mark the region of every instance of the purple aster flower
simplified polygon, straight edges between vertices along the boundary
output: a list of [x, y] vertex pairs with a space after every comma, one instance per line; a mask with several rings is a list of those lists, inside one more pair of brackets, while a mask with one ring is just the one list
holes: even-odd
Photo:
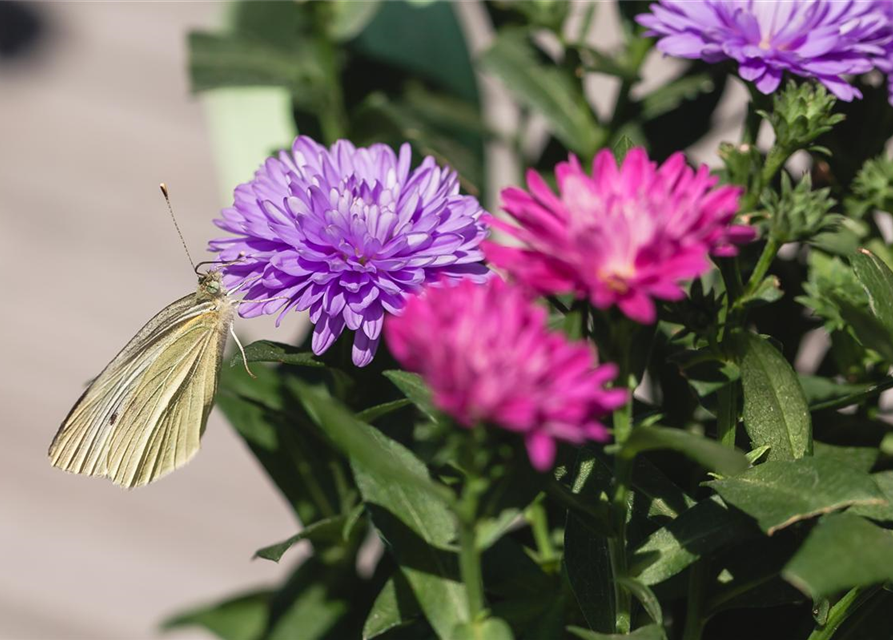
[[280, 320], [288, 310], [308, 311], [315, 326], [311, 345], [315, 354], [323, 354], [347, 327], [355, 331], [352, 358], [357, 367], [370, 364], [379, 343], [385, 313], [400, 313], [407, 296], [433, 280], [462, 278], [485, 279], [487, 272], [479, 246], [486, 233], [482, 208], [474, 197], [459, 194], [457, 173], [437, 166], [433, 158], [426, 157], [416, 169], [411, 169], [411, 147], [404, 143], [398, 154], [382, 143], [359, 149], [346, 140], [337, 141], [329, 150], [306, 136], [297, 137], [290, 151], [267, 160], [252, 180], [235, 188], [233, 207], [224, 210], [216, 225], [235, 235], [210, 242], [210, 249], [219, 252], [221, 261], [239, 261], [224, 269], [224, 283], [229, 287], [243, 285], [246, 299], [262, 302], [242, 304], [240, 314], [246, 317], [278, 313]]
[[646, 34], [659, 37], [657, 48], [668, 55], [689, 58], [699, 58], [711, 63], [729, 59], [738, 62], [740, 78], [754, 83], [764, 95], [777, 90], [785, 71], [804, 77], [817, 79], [841, 100], [849, 101], [862, 94], [843, 79], [844, 75], [865, 73], [875, 68], [878, 59], [884, 56], [891, 38], [889, 18], [877, 0], [809, 0], [787, 1], [733, 0], [662, 0], [652, 5], [651, 13], [638, 16], [637, 21], [649, 30]]

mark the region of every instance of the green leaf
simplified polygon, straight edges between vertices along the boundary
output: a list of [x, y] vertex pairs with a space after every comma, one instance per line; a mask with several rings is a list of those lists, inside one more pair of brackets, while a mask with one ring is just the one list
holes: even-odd
[[711, 94], [716, 88], [715, 78], [707, 72], [686, 75], [659, 88], [644, 97], [641, 104], [643, 120], [651, 120], [675, 110], [684, 102], [693, 100], [704, 94]]
[[622, 164], [628, 152], [635, 146], [632, 140], [627, 135], [622, 135], [615, 143], [612, 147], [612, 152], [618, 165]]
[[782, 576], [800, 590], [816, 599], [833, 595], [843, 590], [893, 580], [893, 532], [881, 528], [860, 517], [848, 513], [828, 515], [820, 520], [801, 547], [783, 570]]
[[324, 72], [318, 62], [319, 58], [310, 39], [296, 37], [287, 45], [241, 34], [222, 35], [194, 32], [189, 35], [189, 63], [192, 89], [197, 92], [226, 87], [261, 86], [276, 86], [288, 88], [303, 104], [310, 104], [319, 99], [319, 89], [325, 78]]
[[723, 475], [734, 475], [746, 469], [749, 465], [745, 456], [739, 451], [727, 448], [716, 441], [678, 429], [642, 425], [634, 428], [631, 435], [618, 454], [631, 459], [645, 451], [664, 449], [680, 452], [707, 469]]
[[437, 410], [432, 401], [430, 391], [420, 376], [416, 374], [408, 372], [396, 370], [383, 371], [383, 375], [389, 379], [414, 404], [424, 413], [429, 417], [436, 422], [442, 422], [444, 418], [442, 414]]
[[514, 640], [514, 636], [508, 624], [503, 620], [496, 618], [487, 618], [487, 619], [464, 623], [458, 626], [453, 632], [451, 638], [453, 640]]
[[[422, 6], [399, 2], [382, 2], [377, 14], [357, 38], [348, 44], [350, 53], [370, 60], [380, 65], [383, 76], [392, 81], [392, 69], [402, 71], [407, 76], [426, 80], [458, 97], [473, 101], [477, 99], [476, 79], [463, 32], [455, 11], [448, 3], [434, 2]], [[383, 79], [376, 78], [378, 87], [384, 83]]]
[[313, 420], [317, 423], [339, 449], [349, 456], [355, 467], [359, 466], [369, 475], [398, 487], [403, 483], [411, 483], [415, 492], [426, 495], [431, 504], [437, 503], [442, 506], [453, 497], [446, 488], [433, 484], [424, 467], [408, 466], [404, 448], [384, 435], [376, 429], [358, 420], [336, 400], [317, 389], [295, 380], [293, 386], [296, 394]]
[[601, 633], [573, 626], [568, 627], [567, 630], [576, 637], [582, 640], [666, 640], [666, 635], [662, 625], [652, 624], [637, 629], [628, 634], [609, 634]]
[[[370, 466], [368, 458], [353, 457], [352, 464], [358, 487], [382, 539], [398, 563], [426, 617], [440, 637], [448, 637], [456, 625], [467, 620], [465, 589], [458, 577], [458, 558], [449, 547], [456, 535], [455, 519], [443, 500], [433, 499], [428, 485], [433, 485], [425, 465], [406, 448], [371, 428], [367, 431], [376, 442], [375, 464]], [[402, 468], [402, 479], [396, 480], [391, 468]], [[387, 465], [383, 474], [381, 462]]]
[[704, 483], [719, 493], [724, 500], [756, 519], [761, 529], [770, 535], [796, 522], [856, 504], [880, 504], [884, 502], [884, 496], [870, 475], [829, 458], [803, 458], [795, 461], [770, 461], [750, 469], [735, 477]]
[[838, 308], [843, 321], [847, 323], [861, 344], [867, 348], [874, 350], [888, 362], [893, 362], [893, 341], [889, 330], [884, 323], [871, 312], [858, 307], [840, 297], [830, 296]]
[[870, 307], [876, 318], [887, 328], [889, 338], [893, 339], [893, 273], [887, 265], [879, 258], [867, 250], [863, 248], [851, 258], [851, 263], [854, 268], [856, 275], [869, 297]]
[[696, 561], [723, 547], [760, 535], [749, 519], [736, 510], [731, 510], [715, 496], [698, 503], [665, 526], [651, 534], [633, 550], [630, 565], [630, 573], [645, 585], [657, 584], [679, 573]]
[[743, 333], [735, 336], [735, 342], [740, 360], [739, 364], [744, 394], [743, 413], [745, 427], [754, 447], [769, 445], [768, 460], [788, 460], [800, 458], [812, 452], [812, 433], [811, 420], [806, 399], [795, 372], [787, 361], [768, 341], [754, 334]]
[[663, 622], [662, 608], [659, 601], [650, 588], [641, 582], [632, 578], [621, 576], [616, 580], [637, 598], [654, 623], [662, 626]]
[[480, 58], [481, 65], [500, 79], [517, 100], [545, 117], [554, 135], [569, 149], [585, 157], [592, 157], [605, 139], [605, 132], [600, 128], [584, 95], [580, 81], [568, 70], [540, 61], [526, 29], [505, 28], [499, 31], [495, 44]]
[[269, 614], [266, 630], [259, 640], [291, 640], [298, 637], [304, 640], [323, 640], [337, 635], [338, 625], [351, 609], [350, 586], [355, 579], [355, 572], [352, 566], [346, 564], [336, 565], [327, 565], [314, 556], [304, 561], [270, 599]]
[[705, 397], [735, 382], [740, 379], [740, 370], [734, 362], [712, 358], [706, 360], [702, 359], [706, 354], [702, 351], [690, 351], [672, 359], [679, 364], [682, 374], [688, 381], [699, 397]]
[[281, 373], [266, 367], [259, 367], [253, 380], [242, 368], [223, 368], [216, 402], [230, 423], [247, 445], [294, 510], [301, 522], [313, 522], [336, 514], [341, 497], [332, 472], [336, 468], [347, 472], [337, 453], [316, 435], [316, 429], [303, 414], [290, 411], [291, 395], [283, 386]]
[[340, 42], [347, 41], [357, 36], [375, 16], [381, 5], [380, 0], [367, 0], [363, 2], [358, 2], [351, 0], [336, 0], [327, 4], [328, 14], [325, 21], [326, 32], [333, 41]]
[[340, 515], [319, 521], [307, 526], [297, 534], [283, 541], [260, 549], [255, 553], [255, 557], [278, 562], [287, 550], [302, 540], [308, 540], [315, 544], [319, 543], [326, 544], [341, 540], [347, 516]]
[[419, 606], [406, 579], [400, 572], [396, 572], [386, 583], [376, 598], [368, 615], [363, 628], [362, 640], [370, 640], [396, 627], [401, 626], [421, 614]]
[[[324, 363], [318, 360], [312, 352], [302, 351], [293, 346], [264, 340], [251, 343], [244, 349], [247, 362], [270, 362], [317, 368], [325, 367]], [[237, 353], [231, 360], [231, 366], [241, 365], [241, 355]]]
[[870, 472], [878, 458], [879, 454], [879, 450], [873, 447], [859, 447], [839, 446], [818, 442], [814, 442], [814, 456], [817, 458], [827, 458], [835, 460], [852, 468], [866, 472]]
[[823, 404], [827, 402], [839, 400], [864, 392], [873, 387], [872, 383], [851, 384], [824, 377], [802, 374], [797, 374], [809, 405], [812, 411], [815, 405]]
[[163, 622], [161, 628], [165, 631], [195, 626], [203, 627], [223, 640], [257, 640], [263, 632], [267, 623], [269, 601], [273, 591], [266, 590], [249, 593], [231, 598], [221, 603], [197, 609], [177, 615]]
[[[591, 628], [609, 633], [615, 629], [616, 606], [613, 571], [608, 536], [611, 532], [609, 516], [604, 520], [591, 518], [604, 529], [592, 529], [587, 523], [590, 518], [582, 518], [576, 510], [568, 509], [565, 526], [563, 560], [572, 591], [587, 623]], [[577, 456], [572, 490], [567, 492], [583, 505], [603, 505], [602, 496], [610, 487], [611, 471], [600, 463], [597, 452], [589, 448], [581, 448]]]
[[379, 418], [412, 404], [409, 399], [404, 398], [374, 406], [363, 410], [356, 415], [357, 419], [370, 424]]
[[888, 523], [893, 523], [893, 471], [884, 471], [871, 475], [879, 487], [886, 499], [886, 504], [870, 505], [857, 505], [847, 510], [848, 513], [865, 517], [879, 522]]
[[[412, 487], [386, 486], [366, 477], [357, 466], [355, 472], [369, 512], [380, 537], [400, 568], [425, 616], [439, 637], [449, 637], [457, 625], [467, 621], [467, 594], [460, 578], [457, 554], [446, 547], [455, 535], [455, 526], [450, 513], [433, 506], [438, 504], [427, 499], [423, 493], [413, 491]], [[413, 528], [407, 525], [405, 520], [413, 520]]]

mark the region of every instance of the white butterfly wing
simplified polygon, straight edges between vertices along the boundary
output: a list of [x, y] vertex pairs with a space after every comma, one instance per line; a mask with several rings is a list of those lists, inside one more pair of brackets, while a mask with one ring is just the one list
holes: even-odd
[[223, 295], [211, 297], [201, 292], [184, 297], [168, 306], [147, 323], [89, 387], [70, 412], [53, 441], [49, 453], [53, 465], [69, 472], [108, 477], [120, 486], [133, 487], [148, 483], [185, 464], [197, 452], [216, 389], [219, 368], [228, 331], [233, 319], [233, 303]]

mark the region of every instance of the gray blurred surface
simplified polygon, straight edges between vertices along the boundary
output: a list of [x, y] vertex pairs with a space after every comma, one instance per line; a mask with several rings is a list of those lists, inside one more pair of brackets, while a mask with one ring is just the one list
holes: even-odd
[[[184, 234], [196, 259], [202, 257], [204, 243], [218, 231], [210, 223], [220, 206], [201, 103], [188, 93], [184, 37], [189, 28], [216, 24], [220, 3], [58, 3], [37, 5], [52, 30], [37, 58], [0, 67], [0, 259], [4, 276], [2, 315], [3, 349], [0, 392], [0, 639], [139, 639], [157, 637], [157, 622], [175, 610], [278, 579], [286, 568], [249, 558], [255, 549], [293, 534], [297, 529], [289, 510], [248, 452], [219, 415], [212, 415], [200, 454], [187, 467], [151, 486], [128, 492], [99, 479], [72, 476], [49, 467], [45, 452], [57, 427], [86, 384], [154, 312], [195, 287], [195, 280], [156, 185], [167, 181]], [[236, 321], [243, 338], [292, 336], [263, 322]], [[208, 638], [199, 631], [169, 634], [174, 638]]]

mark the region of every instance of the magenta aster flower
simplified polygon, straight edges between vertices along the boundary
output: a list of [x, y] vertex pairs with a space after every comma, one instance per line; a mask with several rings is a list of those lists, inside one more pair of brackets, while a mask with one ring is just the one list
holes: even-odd
[[596, 156], [591, 177], [585, 172], [575, 157], [555, 167], [560, 194], [556, 196], [534, 170], [527, 173], [528, 191], [514, 187], [502, 192], [504, 208], [517, 222], [518, 226], [494, 219], [490, 222], [523, 243], [523, 247], [508, 247], [487, 240], [483, 245], [488, 259], [525, 285], [545, 294], [573, 293], [586, 298], [603, 310], [615, 304], [630, 318], [649, 325], [657, 319], [654, 299], [679, 300], [685, 296], [679, 282], [699, 276], [710, 267], [708, 255], [735, 255], [735, 244], [751, 240], [755, 233], [748, 227], [730, 225], [737, 211], [741, 189], [733, 186], [715, 187], [717, 180], [704, 165], [696, 172], [687, 165], [681, 152], [673, 155], [660, 167], [650, 161], [642, 148], [631, 149], [619, 169], [612, 153], [606, 149]]
[[410, 168], [411, 150], [405, 143], [398, 154], [383, 144], [357, 149], [349, 141], [337, 141], [329, 150], [303, 135], [295, 140], [291, 151], [267, 160], [251, 181], [236, 187], [233, 207], [224, 210], [216, 225], [235, 235], [209, 243], [223, 261], [240, 260], [225, 268], [224, 282], [229, 288], [243, 283], [248, 300], [267, 300], [240, 306], [245, 317], [306, 310], [315, 326], [311, 345], [315, 354], [326, 352], [346, 327], [355, 331], [352, 361], [358, 366], [368, 365], [377, 349], [385, 313], [400, 312], [406, 297], [431, 280], [464, 277], [483, 278], [487, 272], [479, 246], [486, 233], [481, 207], [475, 198], [460, 194], [456, 173], [439, 167], [429, 156], [415, 169]]
[[625, 389], [604, 389], [605, 384], [618, 375], [615, 365], [596, 366], [596, 354], [588, 344], [570, 342], [562, 333], [546, 330], [547, 311], [531, 302], [519, 289], [508, 285], [496, 277], [481, 285], [466, 281], [450, 286], [427, 287], [422, 294], [409, 300], [402, 316], [389, 318], [385, 330], [388, 345], [397, 360], [409, 369], [420, 373], [431, 388], [435, 404], [468, 428], [480, 423], [490, 423], [523, 434], [531, 462], [539, 470], [548, 470], [553, 464], [558, 439], [580, 444], [586, 440], [605, 441], [609, 435], [599, 419], [623, 404], [628, 397]]
[[647, 35], [659, 36], [658, 49], [669, 55], [687, 58], [699, 58], [711, 63], [727, 60], [737, 61], [741, 78], [753, 82], [763, 94], [777, 90], [785, 71], [804, 77], [816, 78], [841, 100], [849, 101], [862, 94], [842, 77], [847, 74], [862, 74], [874, 68], [876, 58], [883, 55], [885, 45], [890, 41], [889, 20], [877, 0], [801, 0], [797, 1], [735, 0], [661, 0], [651, 6], [651, 13], [638, 16], [637, 21], [648, 29]]

